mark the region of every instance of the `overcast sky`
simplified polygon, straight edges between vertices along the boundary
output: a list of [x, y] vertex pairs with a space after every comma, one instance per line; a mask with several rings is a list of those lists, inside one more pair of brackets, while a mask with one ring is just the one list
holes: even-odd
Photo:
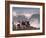
[[40, 8], [30, 8], [18, 7], [14, 7], [12, 8], [13, 12], [14, 12], [18, 14], [19, 14], [22, 13], [20, 14], [25, 13], [40, 13]]

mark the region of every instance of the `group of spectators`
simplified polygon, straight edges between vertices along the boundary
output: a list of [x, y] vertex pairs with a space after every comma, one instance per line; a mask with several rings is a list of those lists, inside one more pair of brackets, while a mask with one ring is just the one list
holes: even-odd
[[[16, 30], [25, 30], [28, 29], [30, 27], [29, 21], [23, 21], [20, 23], [17, 24], [16, 26], [14, 25], [14, 29], [13, 30], [16, 29]], [[16, 27], [17, 26], [17, 27]]]

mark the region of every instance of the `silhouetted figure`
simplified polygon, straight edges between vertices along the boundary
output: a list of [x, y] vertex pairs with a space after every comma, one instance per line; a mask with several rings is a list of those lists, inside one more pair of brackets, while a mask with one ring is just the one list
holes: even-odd
[[17, 29], [20, 30], [21, 29], [20, 24], [17, 24]]
[[22, 25], [23, 29], [26, 29], [26, 24], [25, 23], [27, 22], [23, 21], [22, 20]]
[[26, 22], [22, 21], [22, 25], [25, 25], [25, 23]]
[[27, 21], [27, 25], [30, 25], [29, 22], [30, 21]]
[[30, 27], [29, 21], [26, 21], [26, 27]]

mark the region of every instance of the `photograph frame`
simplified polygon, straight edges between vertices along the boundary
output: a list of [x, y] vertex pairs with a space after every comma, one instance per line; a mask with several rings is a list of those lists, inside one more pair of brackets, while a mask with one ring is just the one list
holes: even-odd
[[[43, 3], [31, 2], [26, 2], [14, 1], [5, 1], [5, 37], [12, 37], [25, 36], [31, 36], [40, 35], [44, 35], [45, 33], [45, 4]], [[42, 28], [43, 26], [42, 31], [41, 33], [31, 33], [19, 34], [10, 34], [10, 4], [15, 4], [28, 5], [32, 5], [43, 6], [43, 10], [42, 8], [43, 12], [42, 10], [43, 13], [42, 20], [43, 18], [42, 22], [43, 20], [42, 24]]]

